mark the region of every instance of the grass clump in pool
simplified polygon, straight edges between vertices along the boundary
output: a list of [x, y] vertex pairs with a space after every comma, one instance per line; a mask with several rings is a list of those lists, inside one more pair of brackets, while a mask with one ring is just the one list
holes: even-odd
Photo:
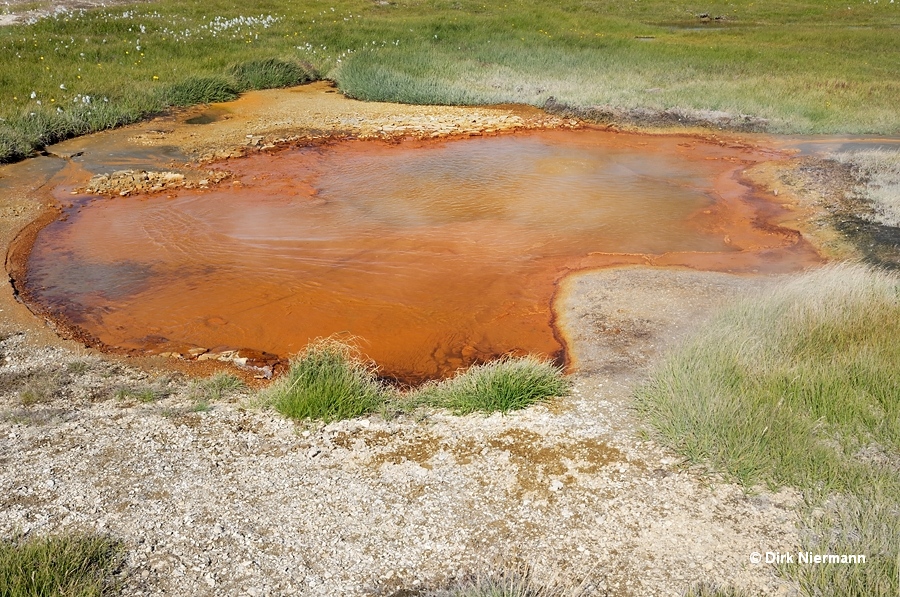
[[275, 58], [261, 60], [253, 60], [241, 63], [232, 67], [231, 74], [237, 82], [241, 90], [285, 87], [303, 84], [314, 80], [318, 77], [311, 66], [307, 67], [292, 61], [287, 61]]
[[433, 406], [448, 408], [457, 414], [468, 414], [474, 412], [507, 412], [524, 408], [551, 398], [565, 396], [570, 392], [570, 384], [559, 367], [533, 356], [520, 357], [507, 357], [485, 364], [475, 366], [451, 379], [432, 384], [421, 389], [422, 401]]
[[360, 416], [374, 411], [389, 398], [389, 391], [376, 377], [374, 367], [364, 362], [352, 347], [334, 340], [323, 340], [311, 344], [293, 360], [287, 373], [266, 390], [265, 397], [281, 414], [294, 419], [320, 419], [327, 422]]
[[72, 534], [40, 538], [19, 536], [0, 540], [0, 595], [11, 597], [44, 597], [67, 596], [90, 597], [114, 594], [115, 589], [112, 577], [122, 561], [122, 547], [119, 542], [100, 536]]
[[839, 264], [812, 271], [768, 294], [733, 306], [674, 354], [637, 393], [637, 408], [655, 430], [658, 437], [692, 461], [708, 463], [747, 485], [793, 486], [804, 493], [802, 550], [818, 554], [866, 554], [866, 564], [785, 564], [781, 571], [799, 581], [805, 594], [889, 596], [900, 594], [900, 566], [896, 550], [900, 536], [900, 416], [900, 277], [855, 264]]

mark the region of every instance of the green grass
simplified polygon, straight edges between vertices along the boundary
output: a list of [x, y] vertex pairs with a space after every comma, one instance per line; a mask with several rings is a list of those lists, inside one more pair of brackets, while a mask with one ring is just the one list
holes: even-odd
[[236, 65], [230, 69], [230, 74], [237, 82], [238, 86], [241, 90], [274, 88], [294, 86], [310, 82], [318, 78], [312, 65], [301, 65], [297, 63], [278, 59], [268, 59], [266, 60], [253, 60]]
[[128, 400], [132, 399], [144, 403], [152, 403], [164, 398], [168, 395], [167, 391], [159, 387], [151, 385], [140, 385], [138, 386], [121, 386], [115, 389], [114, 393], [114, 397], [119, 400]]
[[0, 540], [0, 595], [7, 597], [88, 597], [110, 595], [116, 593], [112, 577], [122, 560], [122, 546], [117, 542], [106, 537], [87, 535], [69, 534], [42, 538], [20, 537]]
[[207, 378], [192, 383], [189, 390], [189, 395], [193, 402], [191, 409], [194, 412], [204, 412], [211, 409], [210, 403], [220, 400], [228, 395], [245, 389], [246, 385], [241, 379], [231, 373], [219, 372]]
[[66, 367], [66, 372], [74, 376], [79, 376], [84, 374], [91, 370], [91, 363], [87, 361], [83, 360], [75, 360], [68, 363]]
[[219, 400], [226, 396], [227, 394], [245, 389], [247, 387], [242, 380], [233, 374], [223, 372], [219, 372], [205, 379], [199, 381], [192, 384], [191, 389], [191, 393], [196, 400], [212, 401]]
[[190, 76], [168, 87], [163, 94], [164, 105], [181, 107], [204, 103], [223, 102], [235, 99], [239, 95], [236, 86], [224, 76]]
[[[567, 0], [547, 4], [517, 0], [487, 3], [472, 0], [398, 1], [383, 5], [366, 0], [259, 1], [251, 7], [222, 0], [166, 0], [92, 11], [65, 13], [30, 24], [0, 28], [0, 57], [7, 66], [0, 77], [0, 160], [16, 159], [45, 144], [70, 136], [123, 124], [189, 101], [213, 101], [244, 89], [286, 85], [320, 76], [335, 80], [351, 96], [368, 99], [447, 104], [517, 102], [541, 106], [551, 97], [564, 105], [694, 111], [715, 110], [770, 119], [772, 130], [788, 132], [898, 132], [900, 123], [894, 100], [900, 95], [900, 49], [896, 43], [900, 3], [832, 0], [768, 2], [711, 0], [695, 6], [661, 0], [626, 2]], [[699, 11], [726, 16], [725, 26], [700, 24], [695, 16]]]
[[435, 382], [402, 393], [380, 382], [374, 365], [363, 361], [357, 349], [337, 341], [329, 339], [312, 343], [292, 361], [289, 371], [261, 393], [263, 403], [270, 404], [285, 416], [296, 419], [342, 420], [376, 412], [407, 412], [422, 408], [447, 408], [458, 414], [504, 412], [525, 408], [533, 404], [569, 394], [570, 384], [559, 368], [535, 357], [505, 358], [483, 365], [475, 366], [451, 379]]
[[561, 369], [548, 362], [532, 357], [507, 357], [486, 364], [474, 366], [453, 378], [425, 386], [419, 390], [422, 401], [432, 405], [448, 408], [457, 414], [468, 414], [474, 412], [507, 412], [524, 408], [551, 398], [568, 395], [571, 383], [563, 376]]
[[27, 378], [20, 391], [19, 396], [21, 405], [26, 407], [49, 402], [59, 395], [61, 388], [61, 381], [58, 374], [53, 371], [37, 371]]
[[818, 553], [866, 554], [868, 563], [858, 566], [784, 566], [784, 573], [799, 580], [809, 594], [891, 596], [899, 593], [897, 550], [900, 539], [900, 417], [900, 278], [856, 264], [837, 264], [812, 271], [762, 297], [750, 298], [725, 311], [694, 339], [676, 351], [637, 393], [637, 407], [660, 439], [691, 460], [724, 471], [748, 487], [763, 483], [773, 486], [793, 486], [803, 491], [809, 508], [804, 513], [804, 549]]
[[271, 385], [264, 393], [264, 399], [285, 416], [296, 419], [319, 419], [329, 421], [351, 418], [375, 411], [388, 397], [388, 389], [377, 380], [373, 366], [364, 363], [350, 346], [331, 340], [326, 340], [311, 344], [293, 360], [287, 373]]

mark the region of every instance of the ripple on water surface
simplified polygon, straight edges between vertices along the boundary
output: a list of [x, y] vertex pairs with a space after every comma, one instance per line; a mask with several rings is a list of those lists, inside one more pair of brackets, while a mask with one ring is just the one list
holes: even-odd
[[235, 177], [209, 190], [180, 190], [178, 194], [82, 199], [39, 234], [28, 262], [27, 295], [109, 346], [162, 351], [184, 346], [253, 348], [286, 356], [301, 350], [310, 339], [341, 333], [356, 335], [364, 352], [391, 374], [413, 382], [446, 375], [457, 368], [508, 352], [534, 352], [561, 357], [563, 348], [553, 331], [551, 304], [555, 283], [565, 271], [591, 265], [594, 256], [610, 254], [733, 254], [723, 213], [727, 193], [748, 192], [733, 181], [735, 169], [757, 158], [747, 152], [683, 138], [618, 135], [597, 131], [553, 131], [532, 134], [428, 143], [351, 142], [259, 155], [223, 164]]

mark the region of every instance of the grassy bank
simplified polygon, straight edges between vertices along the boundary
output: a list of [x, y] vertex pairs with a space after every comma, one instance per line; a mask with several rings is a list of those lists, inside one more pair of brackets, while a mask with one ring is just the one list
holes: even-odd
[[458, 414], [504, 412], [525, 408], [533, 404], [569, 394], [570, 384], [558, 367], [534, 357], [504, 358], [487, 364], [474, 366], [450, 379], [431, 383], [414, 390], [402, 392], [379, 381], [374, 365], [367, 363], [353, 347], [333, 340], [313, 342], [291, 362], [290, 370], [262, 393], [262, 402], [271, 405], [285, 416], [296, 419], [340, 420], [377, 412], [387, 416], [399, 412], [407, 412], [420, 408], [447, 408]]
[[[772, 130], [799, 132], [897, 132], [900, 122], [893, 100], [900, 95], [900, 50], [895, 42], [900, 16], [900, 4], [885, 2], [789, 1], [777, 3], [713, 0], [697, 5], [656, 0], [621, 2], [563, 0], [552, 4], [525, 2], [485, 3], [468, 0], [423, 2], [404, 0], [383, 4], [364, 0], [258, 2], [252, 9], [222, 0], [177, 2], [169, 0], [87, 12], [63, 12], [31, 24], [0, 28], [0, 57], [5, 65], [0, 82], [0, 160], [16, 159], [52, 140], [133, 121], [171, 106], [227, 98], [244, 88], [285, 84], [312, 76], [328, 76], [353, 97], [414, 103], [484, 103], [519, 102], [542, 106], [549, 98], [571, 106], [605, 105], [625, 109], [720, 111], [769, 119]], [[248, 74], [247, 64], [271, 59], [290, 65]], [[710, 22], [699, 20], [700, 13], [710, 13]]]
[[900, 277], [846, 263], [815, 270], [763, 297], [749, 299], [720, 315], [709, 327], [675, 353], [638, 392], [638, 409], [663, 440], [693, 462], [705, 463], [732, 476], [750, 488], [759, 483], [800, 488], [805, 497], [803, 550], [827, 554], [864, 554], [866, 565], [784, 565], [783, 572], [799, 581], [809, 595], [897, 596], [900, 501], [900, 366]]

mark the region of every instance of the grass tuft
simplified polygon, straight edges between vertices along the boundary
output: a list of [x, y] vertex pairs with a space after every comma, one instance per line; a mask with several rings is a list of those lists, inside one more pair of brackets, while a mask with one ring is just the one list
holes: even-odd
[[111, 577], [121, 563], [123, 549], [120, 543], [106, 537], [89, 535], [70, 534], [43, 538], [23, 537], [19, 536], [0, 540], [0, 595], [11, 597], [92, 597], [112, 594], [114, 587]]
[[205, 412], [211, 409], [210, 403], [221, 399], [231, 393], [245, 389], [246, 385], [241, 379], [231, 373], [219, 372], [205, 379], [192, 383], [190, 389], [190, 396], [194, 403], [191, 409], [194, 412]]
[[512, 410], [522, 409], [551, 398], [568, 395], [571, 384], [564, 376], [562, 370], [550, 363], [531, 356], [521, 357], [507, 357], [485, 364], [475, 366], [451, 379], [425, 386], [420, 391], [424, 401], [435, 406], [447, 407], [457, 414], [467, 414], [478, 411], [487, 413], [494, 412], [506, 413]]
[[517, 358], [509, 357], [483, 365], [473, 367], [452, 379], [434, 382], [403, 394], [395, 392], [379, 381], [375, 367], [363, 361], [357, 349], [335, 340], [328, 339], [315, 342], [293, 360], [288, 372], [261, 394], [263, 402], [272, 405], [285, 416], [296, 419], [319, 419], [329, 421], [351, 418], [374, 412], [381, 412], [388, 416], [394, 412], [408, 412], [422, 408], [449, 408], [457, 414], [503, 412], [524, 408], [552, 397], [567, 395], [571, 386], [560, 369], [550, 363], [531, 356]]
[[219, 400], [229, 393], [241, 390], [247, 387], [245, 383], [238, 377], [232, 374], [223, 372], [219, 372], [207, 378], [194, 383], [191, 388], [192, 393], [195, 399], [207, 401]]
[[26, 407], [50, 402], [59, 394], [61, 387], [61, 381], [57, 373], [50, 371], [38, 371], [33, 375], [28, 377], [19, 393], [19, 397], [21, 405]]
[[811, 271], [767, 294], [741, 302], [721, 314], [708, 327], [671, 356], [637, 392], [637, 409], [654, 428], [658, 437], [692, 461], [708, 463], [749, 487], [760, 482], [775, 486], [788, 485], [801, 489], [812, 506], [803, 519], [807, 530], [803, 548], [816, 553], [866, 554], [866, 566], [785, 566], [785, 573], [801, 581], [809, 594], [891, 596], [900, 593], [896, 547], [900, 542], [900, 528], [895, 524], [900, 511], [900, 366], [900, 277], [857, 264], [836, 264]]
[[254, 60], [241, 63], [231, 68], [230, 73], [235, 79], [240, 90], [276, 88], [293, 86], [308, 83], [318, 78], [312, 66], [274, 58], [264, 60]]
[[68, 363], [66, 367], [66, 371], [71, 375], [75, 376], [79, 376], [84, 374], [88, 372], [91, 368], [90, 362], [83, 360], [75, 360]]
[[349, 346], [334, 340], [327, 339], [312, 343], [292, 361], [289, 371], [265, 391], [264, 399], [271, 404], [282, 414], [293, 419], [320, 419], [326, 422], [356, 417], [374, 411], [388, 399], [388, 390], [377, 380], [374, 367], [363, 362], [356, 350]]
[[114, 397], [119, 400], [127, 400], [132, 399], [144, 403], [152, 403], [167, 397], [168, 392], [161, 388], [150, 385], [142, 385], [140, 386], [119, 386], [114, 392]]

